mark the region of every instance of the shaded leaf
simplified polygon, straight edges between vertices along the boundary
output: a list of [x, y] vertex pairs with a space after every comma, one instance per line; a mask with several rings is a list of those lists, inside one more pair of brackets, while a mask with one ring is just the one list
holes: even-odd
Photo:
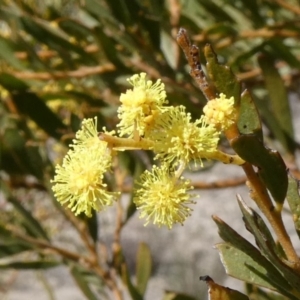
[[42, 261], [23, 262], [19, 262], [3, 263], [0, 264], [0, 269], [18, 269], [22, 270], [35, 269], [47, 269], [59, 266], [61, 263], [57, 261], [44, 261], [40, 260]]
[[32, 248], [32, 246], [28, 243], [24, 243], [21, 241], [17, 241], [7, 240], [1, 236], [1, 232], [0, 231], [0, 236], [1, 240], [0, 245], [0, 258], [4, 258], [6, 257], [15, 255], [25, 251], [31, 250]]
[[91, 289], [87, 281], [86, 280], [84, 273], [82, 273], [80, 269], [75, 265], [71, 265], [70, 270], [70, 272], [77, 284], [85, 296], [90, 300], [96, 300], [98, 299]]
[[106, 34], [103, 26], [99, 25], [95, 27], [94, 26], [93, 31], [99, 43], [108, 60], [114, 64], [119, 70], [117, 71], [125, 70], [124, 65], [120, 60], [118, 51], [115, 45], [114, 39]]
[[136, 274], [137, 288], [141, 295], [144, 295], [145, 291], [146, 291], [147, 285], [151, 275], [152, 266], [152, 262], [150, 250], [146, 243], [140, 243], [138, 249], [137, 257], [136, 262], [137, 263], [136, 268]]
[[286, 196], [288, 184], [287, 170], [284, 162], [282, 158], [278, 152], [274, 150], [267, 149], [262, 142], [256, 136], [252, 134], [246, 135], [241, 135], [231, 141], [231, 146], [241, 158], [250, 163], [258, 167], [258, 173], [264, 183], [268, 189], [271, 193], [275, 201], [279, 208], [281, 208]]
[[9, 230], [7, 230], [4, 225], [0, 223], [0, 258], [8, 257], [9, 256], [23, 252], [23, 251], [34, 250], [35, 246], [33, 243], [25, 241], [21, 239], [12, 232]]
[[204, 49], [204, 54], [207, 61], [206, 67], [209, 77], [214, 84], [217, 89], [219, 93], [225, 94], [227, 98], [234, 97], [235, 105], [238, 105], [240, 101], [240, 92], [241, 88], [238, 80], [232, 72], [228, 66], [220, 65], [218, 61], [217, 56], [210, 45], [206, 45]]
[[83, 24], [76, 20], [70, 19], [72, 18], [63, 18], [65, 19], [58, 20], [58, 23], [59, 27], [67, 33], [79, 39], [83, 39], [86, 40], [91, 34], [91, 29], [83, 25]]
[[14, 55], [11, 54], [14, 52], [12, 43], [8, 40], [4, 38], [0, 35], [0, 57], [3, 59], [12, 66], [17, 69], [23, 69], [25, 68], [19, 59]]
[[245, 134], [253, 134], [262, 141], [263, 141], [263, 137], [260, 118], [257, 109], [253, 100], [250, 93], [246, 90], [242, 93], [241, 98], [241, 100], [239, 110], [238, 122], [237, 123], [240, 133]]
[[260, 216], [252, 210], [239, 198], [239, 205], [243, 214], [244, 218], [243, 219], [245, 223], [248, 230], [255, 236], [256, 242], [261, 250], [264, 256], [271, 262], [294, 289], [294, 293], [300, 298], [300, 278], [298, 273], [291, 268], [286, 265], [282, 261], [277, 255], [271, 242], [267, 239], [265, 229], [266, 231], [266, 226], [263, 226], [264, 223]]
[[15, 77], [10, 74], [3, 72], [1, 73], [0, 74], [0, 85], [1, 85], [6, 89], [10, 91], [22, 90], [26, 90], [29, 88], [27, 84], [23, 81]]
[[227, 274], [241, 280], [268, 288], [277, 290], [286, 295], [290, 295], [288, 291], [292, 291], [292, 288], [285, 278], [280, 273], [254, 246], [240, 235], [222, 220], [213, 215], [213, 219], [216, 223], [218, 227], [220, 237], [227, 243], [217, 244], [216, 247], [220, 253], [221, 259]]
[[243, 3], [243, 10], [246, 15], [250, 17], [253, 22], [253, 24], [255, 27], [256, 28], [259, 26], [263, 26], [265, 22], [265, 18], [264, 17], [260, 15], [260, 5], [257, 0], [247, 1], [249, 0], [241, 0]]
[[41, 238], [49, 241], [49, 239], [46, 232], [45, 231], [42, 227], [38, 220], [36, 220], [30, 212], [21, 205], [21, 203], [14, 198], [12, 197], [8, 197], [8, 201], [12, 204], [17, 211], [19, 213], [25, 228], [27, 229], [28, 233], [34, 237], [39, 238]]
[[[269, 283], [268, 275], [265, 269], [248, 255], [228, 243], [221, 243], [214, 246], [218, 249], [223, 264], [226, 270], [226, 273], [231, 276], [249, 283], [271, 289], [276, 289], [273, 285]], [[289, 299], [297, 300], [297, 297], [296, 297], [288, 293], [288, 291], [283, 290], [282, 293], [292, 298]], [[292, 291], [292, 288], [288, 289]]]
[[75, 45], [68, 41], [67, 36], [65, 36], [60, 32], [49, 24], [38, 19], [32, 18], [25, 16], [21, 16], [20, 19], [22, 23], [25, 30], [39, 41], [47, 45], [51, 48], [55, 50], [67, 61], [72, 64], [72, 62], [70, 59], [70, 52], [74, 52], [78, 54], [82, 57], [84, 57], [85, 61], [90, 64], [94, 64], [95, 60], [88, 54], [84, 51], [82, 47]]
[[300, 68], [300, 62], [298, 58], [294, 55], [289, 46], [285, 45], [285, 43], [281, 40], [277, 38], [274, 38], [270, 39], [266, 42], [268, 53], [272, 53], [274, 58], [277, 59], [283, 59], [293, 68]]
[[14, 102], [20, 113], [27, 115], [41, 128], [52, 137], [59, 139], [63, 134], [67, 132], [67, 126], [58, 118], [56, 114], [51, 111], [43, 101], [43, 100], [33, 93], [28, 91], [18, 91], [12, 92], [12, 98]]
[[9, 128], [5, 130], [5, 131], [0, 142], [1, 142], [2, 158], [2, 168], [7, 171], [11, 174], [17, 173], [22, 174], [30, 174], [30, 166], [28, 163], [26, 152], [26, 141], [23, 135], [21, 135], [17, 128]]
[[124, 262], [122, 265], [122, 271], [121, 269], [122, 275], [122, 279], [124, 283], [127, 287], [129, 293], [133, 300], [142, 300], [143, 298], [139, 291], [138, 290], [136, 286], [134, 286], [131, 280], [129, 272], [126, 264]]
[[96, 242], [98, 241], [98, 223], [97, 214], [94, 210], [91, 217], [87, 217], [84, 213], [81, 213], [78, 217], [86, 223], [87, 227], [91, 237], [92, 237], [93, 241]]
[[286, 150], [292, 153], [295, 151], [295, 144], [293, 140], [294, 133], [293, 130], [292, 120], [288, 98], [288, 95], [283, 81], [278, 71], [275, 66], [275, 62], [270, 56], [266, 55], [261, 55], [258, 60], [260, 66], [262, 70], [265, 81], [266, 88], [267, 88], [270, 99], [270, 105], [271, 115], [275, 118], [278, 123], [280, 127], [281, 133], [275, 132], [274, 133], [282, 144]]
[[300, 205], [299, 186], [298, 181], [290, 176], [289, 177], [289, 182], [287, 194], [287, 200], [292, 213], [295, 228], [299, 238], [300, 238]]

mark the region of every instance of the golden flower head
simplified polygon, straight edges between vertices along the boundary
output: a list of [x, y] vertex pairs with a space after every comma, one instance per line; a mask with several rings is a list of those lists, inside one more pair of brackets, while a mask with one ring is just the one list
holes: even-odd
[[196, 203], [191, 199], [195, 196], [187, 192], [193, 188], [188, 180], [184, 180], [183, 178], [177, 179], [170, 172], [167, 166], [158, 167], [154, 166], [151, 172], [146, 170], [141, 176], [137, 184], [141, 187], [136, 192], [133, 200], [139, 210], [141, 211], [140, 218], [146, 218], [146, 222], [145, 226], [151, 221], [160, 227], [164, 225], [171, 229], [174, 223], [178, 223], [182, 224], [191, 213], [192, 209], [187, 206]]
[[161, 111], [164, 104], [167, 103], [166, 96], [165, 87], [159, 78], [154, 84], [151, 80], [146, 80], [146, 73], [140, 73], [142, 74], [137, 74], [128, 79], [129, 83], [133, 86], [133, 89], [127, 90], [125, 94], [121, 94], [120, 99], [121, 105], [118, 110], [118, 115], [120, 119], [120, 123], [116, 126], [120, 127], [119, 132], [121, 136], [128, 135], [129, 137], [133, 137], [136, 131], [141, 136], [143, 136], [151, 126], [157, 114]]
[[213, 125], [207, 124], [202, 117], [194, 122], [192, 122], [190, 113], [185, 113], [185, 107], [181, 106], [176, 107], [170, 107], [158, 118], [149, 138], [154, 141], [154, 146], [153, 151], [157, 154], [156, 158], [159, 158], [169, 164], [175, 163], [175, 165], [181, 162], [187, 163], [193, 160], [199, 160], [201, 163], [201, 157], [205, 157], [205, 153], [215, 151], [219, 140], [219, 133]]
[[117, 194], [106, 190], [107, 185], [103, 182], [104, 174], [111, 166], [111, 155], [106, 142], [99, 140], [96, 127], [98, 120], [87, 119], [82, 122], [82, 129], [78, 131], [71, 147], [64, 159], [62, 165], [57, 165], [55, 170], [56, 174], [52, 183], [54, 183], [52, 189], [57, 200], [62, 204], [66, 204], [77, 215], [83, 212], [90, 217], [92, 214], [92, 210], [101, 211], [107, 206], [111, 205]]
[[203, 109], [207, 123], [209, 124], [213, 124], [218, 128], [221, 130], [225, 130], [229, 128], [236, 120], [237, 114], [236, 110], [234, 106], [234, 98], [232, 97], [228, 99], [222, 92], [219, 97], [209, 101], [207, 103]]

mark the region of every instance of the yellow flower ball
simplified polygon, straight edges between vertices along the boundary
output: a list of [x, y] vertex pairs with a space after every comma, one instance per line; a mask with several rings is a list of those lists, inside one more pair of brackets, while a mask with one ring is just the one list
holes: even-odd
[[173, 176], [172, 172], [170, 172], [168, 167], [165, 165], [161, 167], [154, 166], [151, 172], [146, 170], [141, 176], [138, 183], [140, 187], [135, 193], [133, 201], [136, 205], [138, 210], [140, 210], [140, 218], [146, 218], [146, 222], [145, 226], [151, 221], [159, 227], [166, 226], [170, 229], [172, 228], [173, 224], [178, 223], [182, 224], [191, 214], [192, 209], [188, 205], [196, 203], [191, 199], [195, 196], [187, 192], [193, 188], [189, 180], [185, 180], [182, 178], [178, 179]]

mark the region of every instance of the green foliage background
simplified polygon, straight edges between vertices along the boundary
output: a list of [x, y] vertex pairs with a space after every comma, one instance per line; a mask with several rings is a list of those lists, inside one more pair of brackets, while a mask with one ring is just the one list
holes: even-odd
[[[0, 268], [35, 269], [45, 269], [61, 264], [71, 265], [71, 273], [88, 299], [96, 299], [85, 272], [74, 257], [58, 251], [53, 255], [45, 254], [42, 250], [52, 246], [53, 235], [48, 220], [49, 214], [59, 211], [62, 218], [68, 219], [83, 234], [76, 221], [59, 207], [56, 202], [38, 205], [32, 200], [32, 191], [42, 191], [52, 196], [49, 180], [53, 177], [54, 166], [63, 157], [83, 118], [98, 116], [99, 131], [104, 126], [112, 130], [117, 122], [118, 96], [128, 88], [126, 79], [135, 73], [146, 72], [153, 81], [159, 78], [165, 83], [170, 103], [175, 105], [182, 104], [196, 117], [200, 116], [205, 100], [197, 85], [190, 76], [186, 60], [175, 39], [180, 26], [187, 29], [193, 42], [201, 49], [208, 43], [212, 45], [220, 61], [229, 65], [245, 87], [250, 88], [269, 133], [268, 143], [278, 146], [293, 166], [295, 150], [299, 147], [295, 142], [288, 98], [290, 92], [299, 94], [298, 81], [300, 72], [299, 48], [300, 26], [300, 1], [260, 0], [180, 0], [83, 0], [79, 1], [65, 0], [1, 0], [0, 5], [0, 93], [1, 191], [3, 199], [0, 214], [0, 259], [11, 259], [9, 263], [2, 263]], [[129, 175], [135, 177], [145, 168], [147, 163], [142, 155], [123, 154], [121, 160]], [[95, 216], [92, 220], [80, 220], [85, 224], [84, 235], [92, 240], [86, 244], [94, 247], [98, 234], [95, 229], [97, 220]], [[145, 283], [140, 282], [141, 289], [135, 294], [133, 286], [130, 293], [134, 299], [139, 299], [145, 290]], [[17, 256], [25, 252], [35, 254], [29, 261]], [[127, 212], [127, 219], [135, 212], [130, 205]], [[148, 256], [148, 252], [142, 247], [143, 259]], [[128, 275], [126, 284], [131, 287]], [[202, 56], [203, 67], [205, 62]]]

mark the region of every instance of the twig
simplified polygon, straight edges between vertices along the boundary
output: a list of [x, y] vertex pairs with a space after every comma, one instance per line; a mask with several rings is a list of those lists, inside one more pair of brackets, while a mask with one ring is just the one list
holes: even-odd
[[232, 40], [236, 41], [244, 39], [263, 38], [280, 37], [289, 38], [287, 37], [293, 38], [297, 38], [300, 36], [299, 32], [293, 30], [281, 29], [272, 26], [272, 28], [268, 27], [261, 28], [256, 30], [247, 30], [241, 31], [238, 35], [234, 36], [229, 35], [225, 37], [216, 35], [214, 36], [209, 36], [205, 31], [192, 37], [193, 41], [198, 42], [204, 43], [206, 42], [210, 42], [214, 40], [225, 40], [222, 42], [217, 43], [219, 44], [214, 45], [214, 48], [221, 49], [229, 46], [232, 44]]
[[287, 1], [279, 0], [275, 0], [275, 2], [284, 8], [285, 8], [298, 15], [300, 15], [300, 7], [298, 6], [287, 3]]
[[[58, 55], [57, 51], [51, 50], [38, 50], [37, 53], [36, 53], [39, 58], [44, 59], [48, 59], [54, 57]], [[88, 53], [95, 53], [99, 51], [99, 47], [98, 46], [94, 44], [90, 44], [84, 48], [84, 51]], [[28, 54], [29, 53], [21, 51], [23, 52], [15, 52], [14, 55], [19, 59], [24, 60], [28, 59]]]
[[55, 253], [60, 255], [65, 258], [76, 262], [85, 266], [92, 270], [101, 277], [106, 284], [109, 289], [113, 292], [116, 300], [122, 300], [123, 298], [122, 294], [118, 287], [116, 282], [111, 277], [110, 273], [105, 271], [99, 266], [97, 261], [95, 261], [94, 257], [84, 256], [68, 250], [55, 246], [44, 240], [34, 238], [23, 233], [17, 228], [11, 225], [7, 225], [6, 228], [8, 230], [14, 235], [24, 241], [25, 241], [42, 249], [52, 250]]
[[191, 68], [190, 74], [195, 80], [196, 81], [207, 100], [210, 100], [215, 98], [215, 94], [212, 87], [209, 84], [206, 79], [204, 72], [203, 72], [199, 58], [199, 51], [198, 47], [192, 44], [191, 43], [188, 37], [186, 30], [182, 28], [180, 28], [178, 33], [177, 36], [177, 41], [180, 46], [182, 49], [188, 61], [189, 65]]
[[75, 78], [80, 78], [97, 74], [101, 74], [107, 72], [111, 72], [115, 70], [115, 66], [111, 63], [107, 63], [105, 64], [100, 66], [90, 67], [85, 66], [73, 71], [54, 71], [50, 73], [51, 72], [26, 72], [28, 71], [22, 72], [11, 72], [14, 76], [20, 79], [36, 79], [41, 80], [60, 79], [72, 77]]
[[247, 178], [244, 176], [242, 177], [237, 178], [222, 180], [220, 180], [212, 182], [192, 182], [191, 184], [194, 188], [199, 189], [209, 189], [224, 188], [238, 186], [244, 184], [245, 184]]
[[44, 240], [34, 238], [23, 233], [17, 228], [16, 227], [11, 225], [7, 225], [6, 228], [8, 230], [15, 236], [23, 240], [39, 247], [40, 248], [45, 249], [49, 249], [58, 254], [66, 258], [76, 262], [84, 261], [89, 264], [90, 264], [90, 258], [88, 257], [83, 256], [71, 251], [58, 247], [55, 246]]
[[273, 205], [267, 190], [253, 169], [252, 164], [246, 163], [242, 166], [246, 174], [251, 190], [251, 197], [268, 220], [276, 235], [280, 243], [286, 254], [288, 259], [294, 265], [295, 269], [299, 271], [299, 258], [292, 244], [290, 237], [287, 232], [282, 220], [281, 213], [276, 210]]

